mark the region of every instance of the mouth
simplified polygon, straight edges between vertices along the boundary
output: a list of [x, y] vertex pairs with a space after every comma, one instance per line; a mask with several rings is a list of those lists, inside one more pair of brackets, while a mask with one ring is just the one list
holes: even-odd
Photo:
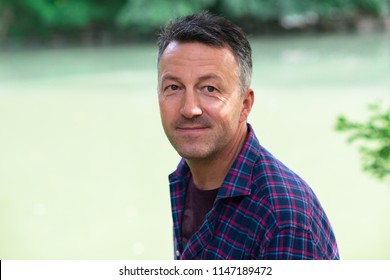
[[177, 129], [182, 130], [192, 130], [201, 129], [205, 129], [208, 127], [202, 126], [180, 126], [178, 127], [177, 128]]
[[177, 127], [176, 129], [179, 133], [188, 134], [200, 134], [205, 132], [209, 127], [198, 126], [192, 127], [193, 126], [189, 127]]

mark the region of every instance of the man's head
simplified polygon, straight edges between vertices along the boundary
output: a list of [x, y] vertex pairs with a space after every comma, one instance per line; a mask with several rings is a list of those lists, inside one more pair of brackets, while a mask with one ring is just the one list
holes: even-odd
[[164, 130], [171, 143], [181, 156], [189, 160], [202, 160], [202, 162], [224, 158], [237, 152], [246, 135], [246, 121], [252, 106], [254, 98], [253, 91], [249, 88], [251, 67], [251, 53], [249, 44], [240, 29], [224, 19], [205, 13], [201, 13], [179, 19], [166, 27], [161, 34], [159, 42], [158, 75], [159, 107]]
[[202, 12], [185, 17], [180, 18], [166, 26], [161, 32], [159, 36], [158, 43], [159, 50], [158, 55], [158, 62], [159, 62], [163, 53], [168, 45], [174, 41], [181, 43], [196, 42], [220, 48], [225, 47], [230, 48], [239, 66], [238, 70], [238, 74], [240, 78], [242, 93], [249, 88], [251, 82], [252, 66], [251, 47], [243, 32], [240, 28], [224, 18], [212, 15], [206, 12]]

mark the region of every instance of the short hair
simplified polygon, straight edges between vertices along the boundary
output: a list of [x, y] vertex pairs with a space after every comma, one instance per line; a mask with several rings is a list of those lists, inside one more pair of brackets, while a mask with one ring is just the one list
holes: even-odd
[[158, 37], [158, 64], [166, 48], [171, 42], [175, 41], [181, 43], [197, 42], [220, 48], [226, 47], [230, 48], [235, 58], [238, 65], [238, 75], [240, 79], [242, 94], [249, 88], [251, 82], [252, 68], [252, 58], [250, 45], [244, 33], [241, 28], [224, 18], [203, 11], [191, 15], [179, 18], [167, 24], [161, 31]]

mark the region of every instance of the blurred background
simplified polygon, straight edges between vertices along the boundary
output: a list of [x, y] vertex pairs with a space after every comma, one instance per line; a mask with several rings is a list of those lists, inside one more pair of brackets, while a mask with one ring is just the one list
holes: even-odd
[[337, 238], [342, 259], [390, 259], [390, 43], [390, 0], [243, 0], [0, 0], [0, 259], [173, 259], [173, 253], [168, 174], [174, 170], [179, 159], [167, 140], [161, 127], [156, 92], [156, 35], [161, 26], [172, 19], [201, 10], [207, 10], [226, 17], [241, 26], [247, 33], [253, 49], [255, 105], [249, 119], [263, 145], [309, 183], [319, 198], [331, 221]]

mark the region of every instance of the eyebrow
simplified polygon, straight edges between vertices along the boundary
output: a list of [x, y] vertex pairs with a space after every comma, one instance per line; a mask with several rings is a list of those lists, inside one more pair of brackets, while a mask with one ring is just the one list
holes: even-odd
[[[207, 74], [205, 75], [198, 78], [200, 79], [198, 79], [200, 82], [212, 79], [220, 81], [222, 81], [222, 78], [219, 76], [215, 74]], [[161, 81], [170, 80], [179, 81], [181, 80], [180, 77], [176, 76], [172, 74], [166, 73], [168, 74], [163, 74], [161, 77]]]
[[218, 81], [222, 81], [222, 78], [219, 76], [215, 74], [208, 74], [203, 76], [202, 76], [198, 79], [201, 81], [209, 80], [213, 79]]
[[160, 80], [163, 81], [168, 80], [172, 80], [179, 81], [180, 79], [180, 78], [174, 75], [167, 73], [169, 74], [164, 74], [162, 75]]

